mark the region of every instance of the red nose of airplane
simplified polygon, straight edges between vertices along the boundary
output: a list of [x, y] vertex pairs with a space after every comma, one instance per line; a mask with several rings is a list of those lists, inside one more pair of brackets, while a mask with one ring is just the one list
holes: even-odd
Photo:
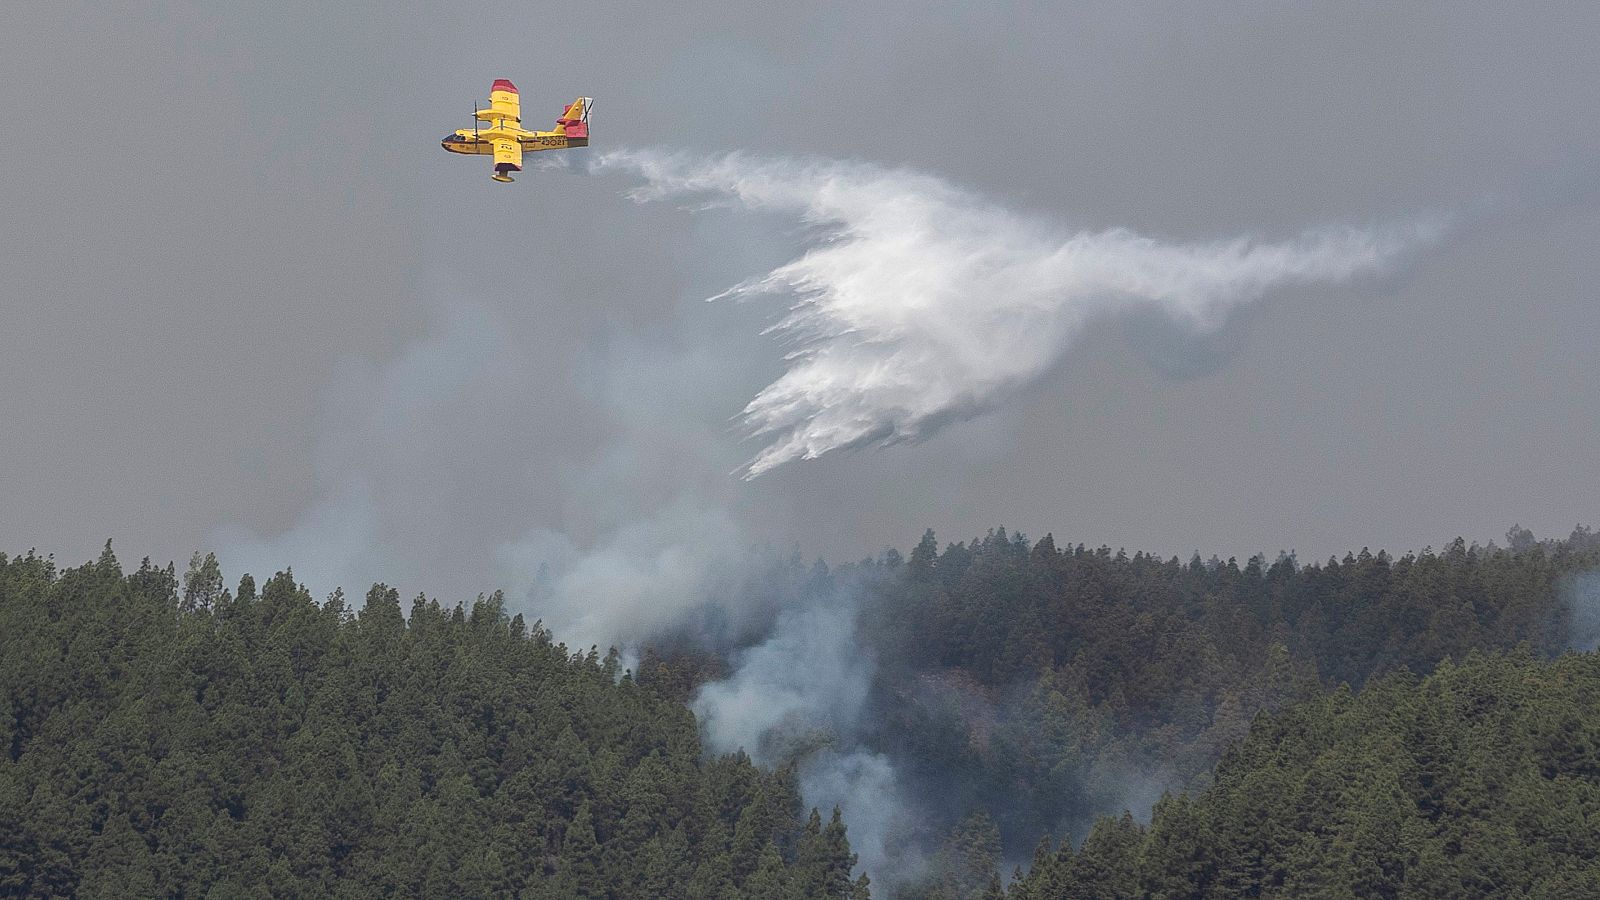
[[496, 91], [502, 91], [509, 92], [514, 94], [518, 93], [517, 89], [513, 83], [506, 79], [498, 79], [492, 83], [491, 92]]

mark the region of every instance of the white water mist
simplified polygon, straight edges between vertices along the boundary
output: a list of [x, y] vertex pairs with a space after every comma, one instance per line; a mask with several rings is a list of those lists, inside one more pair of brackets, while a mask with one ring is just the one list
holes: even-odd
[[793, 304], [771, 330], [792, 344], [787, 370], [752, 399], [740, 416], [751, 435], [768, 441], [744, 471], [751, 478], [792, 460], [814, 458], [834, 450], [925, 439], [947, 424], [995, 408], [1047, 373], [1095, 316], [1152, 306], [1198, 330], [1215, 329], [1232, 309], [1286, 285], [1338, 281], [1378, 270], [1431, 229], [1417, 225], [1387, 228], [1322, 228], [1274, 244], [1246, 237], [1201, 244], [1166, 244], [1123, 229], [1075, 233], [1048, 221], [1015, 212], [931, 175], [861, 163], [758, 158], [737, 154], [705, 159], [661, 152], [619, 150], [599, 157], [595, 170], [628, 172], [644, 181], [630, 196], [642, 201], [685, 196], [709, 197], [750, 209], [791, 214], [818, 230], [818, 239], [799, 258], [736, 286], [722, 296], [785, 295]]

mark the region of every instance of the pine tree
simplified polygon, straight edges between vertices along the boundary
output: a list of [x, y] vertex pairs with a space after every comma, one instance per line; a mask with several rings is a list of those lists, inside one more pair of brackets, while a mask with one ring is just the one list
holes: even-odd
[[[198, 551], [192, 555], [189, 567], [184, 576], [184, 588], [181, 609], [186, 612], [193, 612], [197, 610], [209, 610], [212, 606], [223, 594], [224, 584], [218, 561], [213, 553], [208, 553], [202, 558]], [[110, 546], [109, 540], [105, 551], [109, 554]]]
[[744, 885], [742, 895], [750, 900], [793, 900], [800, 895], [793, 891], [782, 859], [773, 843], [769, 841], [761, 851], [756, 868]]
[[822, 832], [822, 857], [824, 866], [823, 895], [829, 897], [850, 897], [852, 890], [851, 873], [856, 865], [858, 857], [851, 850], [847, 837], [847, 828], [843, 821], [840, 807], [834, 806], [828, 826]]

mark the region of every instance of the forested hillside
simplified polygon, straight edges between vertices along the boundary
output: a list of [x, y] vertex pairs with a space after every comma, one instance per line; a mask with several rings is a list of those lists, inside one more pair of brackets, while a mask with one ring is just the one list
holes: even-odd
[[[1190, 561], [1029, 539], [1003, 530], [940, 548], [931, 532], [906, 556], [895, 552], [835, 571], [825, 579], [793, 560], [786, 576], [768, 573], [769, 592], [793, 594], [788, 603], [814, 602], [805, 585], [848, 586], [859, 593], [858, 652], [875, 662], [870, 710], [860, 734], [838, 736], [889, 758], [910, 802], [907, 837], [932, 861], [921, 886], [902, 886], [898, 896], [956, 897], [981, 895], [992, 875], [1026, 861], [1041, 835], [1084, 834], [1099, 817], [1129, 809], [1142, 819], [1165, 791], [1204, 789], [1222, 752], [1244, 739], [1255, 717], [1402, 670], [1423, 675], [1445, 660], [1525, 645], [1536, 657], [1551, 658], [1576, 640], [1592, 639], [1595, 621], [1574, 621], [1573, 585], [1600, 567], [1600, 536], [1582, 527], [1563, 540], [1541, 540], [1514, 528], [1504, 546], [1469, 546], [1463, 541], [1400, 556], [1365, 550], [1307, 565], [1293, 557]], [[646, 654], [642, 679], [688, 699], [700, 681], [724, 677], [740, 656], [736, 647], [694, 652], [683, 638], [674, 653]]]
[[1194, 797], [1170, 796], [1157, 805], [1149, 828], [1126, 816], [1099, 821], [1080, 848], [1040, 846], [1030, 871], [1007, 892], [1013, 900], [1275, 896], [1298, 897], [1600, 897], [1600, 658], [1590, 652], [1544, 662], [1525, 652], [1470, 656], [1463, 664], [1443, 663], [1424, 680], [1403, 672], [1372, 682], [1358, 695], [1344, 688], [1255, 723], [1243, 745], [1222, 759], [1212, 787]]
[[[1581, 527], [1564, 541], [1540, 541], [1515, 528], [1506, 547], [1470, 547], [1458, 539], [1440, 552], [1355, 554], [1308, 566], [1290, 558], [1187, 562], [1027, 539], [998, 530], [979, 540], [938, 549], [931, 531], [905, 561], [887, 559], [899, 577], [872, 580], [872, 598], [864, 604], [863, 631], [881, 663], [878, 688], [882, 727], [868, 741], [893, 757], [947, 837], [970, 833], [979, 825], [999, 831], [991, 861], [957, 858], [956, 869], [1022, 859], [1041, 834], [1085, 833], [1094, 817], [1129, 810], [1142, 817], [1165, 790], [1204, 787], [1221, 752], [1245, 737], [1254, 716], [1401, 669], [1420, 674], [1477, 650], [1528, 646], [1533, 654], [1549, 658], [1567, 646], [1573, 625], [1567, 590], [1577, 575], [1600, 567], [1600, 536]], [[931, 882], [949, 881], [949, 872], [935, 872]]]
[[215, 561], [196, 559], [182, 586], [171, 566], [123, 574], [108, 545], [99, 562], [63, 572], [32, 553], [0, 564], [0, 893], [7, 896], [172, 897], [868, 897], [849, 877], [853, 859], [842, 822], [804, 813], [791, 771], [762, 772], [741, 756], [704, 759], [690, 711], [618, 673], [616, 658], [569, 651], [541, 628], [507, 616], [497, 595], [453, 610], [420, 598], [405, 612], [395, 591], [376, 585], [357, 612], [338, 595], [318, 604], [285, 573], [256, 588], [247, 575], [234, 593], [224, 589]]
[[[0, 894], [79, 896], [411, 896], [867, 898], [842, 821], [806, 809], [798, 788], [812, 753], [861, 750], [887, 761], [900, 794], [851, 797], [853, 803], [885, 803], [919, 865], [878, 894], [939, 900], [1000, 896], [1013, 864], [1031, 871], [1008, 891], [1020, 898], [1315, 892], [1319, 885], [1363, 884], [1358, 896], [1458, 896], [1506, 885], [1544, 897], [1584, 893], [1600, 774], [1600, 668], [1593, 655], [1556, 656], [1592, 627], [1573, 589], [1600, 568], [1600, 537], [1582, 528], [1556, 542], [1513, 530], [1506, 547], [1452, 545], [1397, 557], [1364, 551], [1319, 563], [1164, 559], [996, 532], [940, 549], [930, 532], [914, 550], [838, 568], [774, 557], [644, 653], [637, 678], [621, 670], [617, 654], [569, 650], [542, 626], [508, 614], [499, 594], [450, 609], [421, 597], [404, 610], [395, 590], [376, 585], [357, 610], [338, 593], [319, 603], [286, 573], [227, 591], [214, 559], [196, 557], [185, 576], [146, 563], [126, 576], [108, 547], [98, 562], [59, 572], [45, 557], [0, 558], [0, 768]], [[786, 609], [851, 598], [855, 626], [836, 636], [872, 665], [841, 671], [801, 658], [809, 686], [860, 676], [867, 709], [846, 729], [777, 736], [775, 768], [705, 752], [689, 702], [707, 682], [736, 677], [748, 649], [774, 635]]]

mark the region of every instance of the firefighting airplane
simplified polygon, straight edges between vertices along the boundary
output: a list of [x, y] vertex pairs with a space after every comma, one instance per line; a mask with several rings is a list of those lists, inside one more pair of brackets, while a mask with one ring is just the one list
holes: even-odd
[[588, 120], [593, 98], [580, 97], [566, 107], [553, 131], [528, 131], [521, 128], [519, 93], [511, 81], [499, 78], [492, 83], [488, 108], [478, 109], [475, 104], [475, 122], [472, 130], [462, 129], [447, 135], [440, 143], [449, 152], [470, 155], [492, 155], [494, 161], [492, 179], [498, 182], [513, 182], [510, 172], [521, 171], [522, 153], [588, 146]]

